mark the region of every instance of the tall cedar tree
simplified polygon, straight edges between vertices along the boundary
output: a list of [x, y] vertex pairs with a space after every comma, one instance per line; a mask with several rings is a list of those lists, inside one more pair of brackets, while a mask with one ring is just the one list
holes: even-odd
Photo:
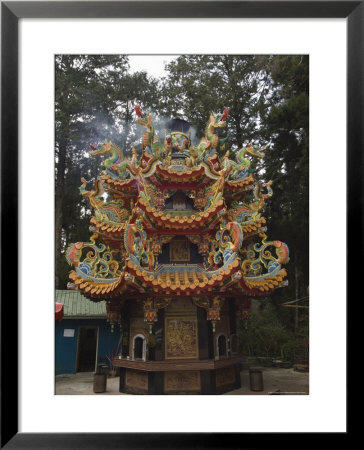
[[291, 260], [288, 267], [289, 287], [272, 295], [272, 300], [281, 304], [283, 299], [300, 299], [308, 296], [309, 274], [309, 57], [304, 55], [284, 56], [277, 56], [267, 58], [267, 68], [270, 72], [272, 84], [272, 94], [269, 107], [265, 110], [267, 114], [262, 117], [263, 127], [262, 131], [271, 142], [264, 161], [265, 177], [274, 181], [273, 185], [274, 195], [267, 204], [266, 213], [268, 221], [270, 234], [274, 236], [283, 236], [290, 249]]
[[167, 65], [169, 74], [163, 81], [161, 104], [165, 116], [179, 116], [186, 119], [196, 127], [197, 137], [203, 136], [205, 126], [212, 112], [219, 114], [227, 107], [229, 108], [229, 118], [227, 122], [227, 128], [222, 132], [221, 136], [229, 135], [228, 145], [233, 151], [250, 142], [258, 144], [260, 140], [260, 112], [262, 103], [268, 94], [268, 76], [261, 63], [261, 58], [253, 55], [244, 56], [232, 55], [184, 55]]

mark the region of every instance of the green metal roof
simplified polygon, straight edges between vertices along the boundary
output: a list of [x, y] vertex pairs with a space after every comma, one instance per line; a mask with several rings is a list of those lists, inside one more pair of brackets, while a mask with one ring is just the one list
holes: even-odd
[[106, 301], [95, 302], [91, 301], [82, 295], [79, 291], [69, 290], [56, 290], [55, 302], [62, 303], [64, 306], [64, 317], [97, 318], [106, 318]]

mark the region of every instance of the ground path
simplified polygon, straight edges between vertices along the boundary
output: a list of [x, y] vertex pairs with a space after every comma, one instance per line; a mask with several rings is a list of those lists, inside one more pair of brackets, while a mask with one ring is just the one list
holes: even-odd
[[[287, 369], [283, 368], [279, 368], [261, 367], [263, 380], [263, 391], [254, 391], [250, 390], [249, 371], [246, 369], [241, 371], [241, 388], [229, 392], [223, 395], [269, 395], [271, 394], [300, 395], [309, 393], [309, 372], [298, 372], [291, 368]], [[55, 391], [56, 395], [125, 395], [119, 392], [119, 377], [107, 378], [107, 388], [105, 393], [94, 394], [93, 389], [93, 372], [82, 372], [74, 375], [66, 374], [56, 376]]]

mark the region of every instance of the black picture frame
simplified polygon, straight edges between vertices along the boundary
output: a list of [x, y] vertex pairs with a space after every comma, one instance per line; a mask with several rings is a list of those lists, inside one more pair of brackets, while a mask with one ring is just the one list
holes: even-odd
[[[191, 18], [347, 18], [347, 72], [348, 76], [347, 99], [347, 239], [348, 255], [362, 249], [363, 173], [362, 152], [364, 141], [364, 88], [364, 8], [363, 1], [198, 1], [186, 3], [182, 1], [169, 2], [168, 9], [165, 1], [91, 1], [18, 1], [1, 1], [1, 311], [1, 448], [18, 449], [51, 449], [87, 448], [91, 449], [136, 448], [261, 448], [262, 438], [267, 442], [276, 434], [236, 433], [62, 433], [18, 433], [18, 380], [17, 376], [18, 328], [18, 277], [16, 269], [18, 265], [18, 58], [19, 51], [18, 34], [18, 23], [20, 18], [135, 18]], [[347, 286], [355, 286], [355, 280], [359, 278], [360, 264], [347, 270]], [[284, 447], [289, 443], [293, 444], [295, 439], [289, 434], [279, 436], [279, 445]], [[308, 432], [304, 437], [300, 437], [300, 444], [310, 437]], [[347, 433], [337, 433], [348, 437], [349, 427]], [[315, 433], [316, 445], [318, 437]]]

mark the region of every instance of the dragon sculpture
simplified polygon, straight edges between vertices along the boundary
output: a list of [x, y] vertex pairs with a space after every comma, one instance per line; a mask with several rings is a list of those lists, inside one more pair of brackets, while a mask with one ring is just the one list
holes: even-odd
[[128, 218], [129, 214], [128, 209], [123, 208], [125, 202], [121, 199], [111, 201], [106, 201], [101, 197], [105, 194], [103, 186], [102, 180], [96, 180], [94, 184], [96, 189], [90, 191], [86, 190], [86, 186], [87, 182], [85, 178], [82, 177], [81, 180], [82, 183], [80, 187], [80, 191], [83, 196], [89, 199], [91, 205], [94, 209], [96, 218], [106, 223], [110, 223], [116, 225], [120, 225]]
[[[246, 223], [247, 221], [254, 220], [259, 218], [259, 212], [264, 205], [265, 199], [269, 198], [273, 195], [273, 191], [271, 187], [273, 181], [271, 180], [265, 184], [258, 182], [254, 185], [253, 193], [254, 199], [251, 203], [239, 202], [233, 202], [229, 214], [229, 218], [239, 223]], [[267, 190], [267, 193], [263, 193], [264, 186]]]
[[216, 234], [216, 240], [212, 241], [211, 250], [206, 259], [205, 266], [207, 270], [215, 270], [220, 266], [226, 264], [228, 260], [230, 260], [237, 256], [243, 241], [243, 232], [239, 224], [235, 222], [229, 222], [225, 224], [225, 220], [222, 220], [220, 229]]
[[[176, 274], [174, 284], [176, 289], [186, 288], [187, 293], [193, 283], [205, 290], [205, 284], [213, 285], [212, 280], [224, 281], [223, 289], [230, 288], [230, 284], [240, 283], [243, 289], [256, 295], [257, 289], [268, 289], [271, 283], [280, 285], [284, 277], [282, 265], [289, 261], [289, 253], [287, 245], [280, 241], [267, 241], [265, 219], [260, 214], [266, 199], [272, 196], [272, 180], [265, 184], [244, 179], [251, 173], [251, 157], [263, 158], [267, 148], [257, 148], [249, 144], [236, 151], [235, 161], [230, 159], [233, 150], [227, 150], [222, 158], [217, 154], [228, 138], [220, 139], [217, 133], [219, 128], [226, 127], [227, 108], [220, 114], [211, 114], [204, 131], [204, 135], [196, 146], [191, 145], [190, 135], [179, 131], [171, 131], [165, 138], [162, 146], [156, 134], [151, 114], [144, 115], [138, 105], [135, 109], [138, 124], [146, 127], [142, 140], [142, 153], [140, 159], [135, 148], [131, 147], [131, 157], [125, 158], [121, 149], [110, 141], [98, 148], [90, 144], [91, 156], [105, 156], [102, 165], [103, 173], [99, 180], [95, 181], [93, 189], [87, 191], [87, 180], [81, 177], [80, 193], [89, 200], [95, 212], [90, 222], [97, 225], [91, 231], [99, 230], [85, 243], [77, 242], [69, 246], [66, 251], [67, 262], [75, 267], [72, 277], [82, 290], [84, 283], [88, 283], [92, 294], [102, 297], [103, 290], [124, 289], [124, 282], [141, 292], [154, 286], [161, 286], [158, 276], [167, 283], [170, 272]], [[167, 269], [156, 261], [163, 245], [173, 238], [175, 228], [180, 233], [185, 231], [202, 256], [203, 264], [190, 271], [188, 267]], [[178, 208], [172, 212], [167, 208], [165, 200], [181, 190], [187, 196], [194, 199], [195, 211], [184, 211], [182, 216]], [[104, 244], [95, 244], [98, 237]], [[188, 223], [196, 233], [192, 235]], [[188, 128], [176, 126], [175, 130]], [[219, 310], [209, 305], [211, 311]], [[206, 271], [204, 278], [199, 275]], [[115, 282], [115, 286], [107, 286]]]
[[142, 113], [140, 106], [136, 106], [135, 111], [138, 117], [137, 123], [148, 128], [143, 134], [142, 141], [143, 150], [146, 155], [148, 159], [155, 158], [161, 161], [162, 155], [162, 150], [160, 142], [158, 138], [155, 134], [155, 128], [152, 121], [152, 114], [146, 115]]
[[236, 162], [230, 161], [232, 168], [231, 175], [230, 173], [229, 179], [234, 180], [240, 180], [244, 178], [249, 175], [251, 163], [249, 159], [245, 158], [245, 155], [248, 154], [255, 157], [264, 158], [266, 149], [266, 147], [259, 149], [250, 144], [246, 147], [244, 147], [239, 150], [236, 155]]
[[131, 159], [125, 159], [121, 150], [116, 145], [109, 141], [100, 148], [95, 147], [89, 143], [89, 145], [92, 151], [90, 154], [92, 156], [110, 154], [111, 156], [103, 161], [102, 166], [106, 173], [114, 177], [117, 176], [123, 179], [130, 178], [131, 175], [135, 175], [137, 171], [137, 162], [136, 154], [132, 151], [133, 155]]
[[[262, 245], [254, 244], [252, 248], [247, 251], [246, 258], [242, 264], [242, 270], [244, 275], [249, 277], [262, 275], [262, 271], [264, 267], [268, 271], [267, 275], [272, 276], [279, 272], [281, 269], [281, 265], [289, 262], [289, 250], [286, 244], [278, 240], [270, 241], [266, 241], [267, 236], [264, 235], [264, 239], [262, 241]], [[273, 256], [271, 251], [267, 250], [271, 247], [275, 249], [277, 257]]]
[[[95, 241], [99, 234], [95, 233], [90, 238], [90, 242], [77, 242], [69, 246], [66, 250], [66, 259], [69, 264], [74, 266], [77, 272], [82, 272], [84, 277], [105, 279], [110, 278], [114, 279], [120, 276], [121, 273], [119, 269], [119, 262], [114, 259], [113, 254], [104, 244], [96, 245]], [[84, 259], [82, 259], [83, 249], [89, 249]]]
[[215, 134], [215, 128], [221, 128], [226, 126], [226, 119], [228, 115], [228, 108], [226, 108], [223, 113], [218, 119], [216, 115], [211, 114], [207, 124], [205, 128], [205, 134], [196, 147], [190, 147], [189, 151], [190, 155], [186, 160], [186, 165], [190, 167], [197, 165], [206, 159], [212, 157], [216, 153], [216, 149], [219, 145], [223, 145], [226, 141], [227, 137], [220, 140], [217, 134]]
[[155, 260], [154, 255], [152, 249], [152, 241], [147, 239], [146, 234], [143, 228], [140, 217], [134, 222], [136, 223], [131, 223], [126, 226], [124, 236], [124, 245], [126, 250], [133, 262], [138, 264], [147, 266], [149, 270], [153, 270], [155, 264]]

